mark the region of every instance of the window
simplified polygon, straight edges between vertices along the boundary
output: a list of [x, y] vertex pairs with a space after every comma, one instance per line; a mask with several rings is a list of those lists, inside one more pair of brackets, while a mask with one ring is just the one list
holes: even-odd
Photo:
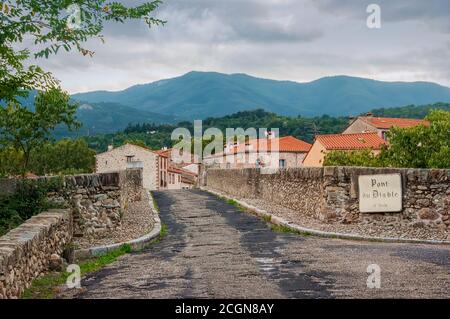
[[279, 162], [279, 167], [281, 168], [285, 168], [286, 166], [286, 160], [284, 159], [280, 159]]
[[133, 161], [133, 157], [135, 156], [129, 155], [131, 156], [126, 156], [127, 162], [128, 163], [132, 162]]

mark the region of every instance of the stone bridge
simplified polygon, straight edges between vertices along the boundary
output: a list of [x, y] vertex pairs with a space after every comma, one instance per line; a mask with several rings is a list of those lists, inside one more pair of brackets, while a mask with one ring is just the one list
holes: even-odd
[[[306, 237], [294, 234], [274, 232], [264, 221], [246, 213], [208, 193], [198, 190], [158, 192], [154, 194], [160, 208], [161, 219], [168, 227], [168, 234], [163, 240], [144, 251], [123, 256], [116, 262], [96, 273], [90, 275], [81, 282], [85, 291], [76, 298], [351, 298], [448, 298], [449, 284], [450, 248], [446, 246], [377, 243]], [[381, 270], [381, 288], [368, 288], [367, 283], [368, 276], [367, 269], [370, 264], [378, 264]]]

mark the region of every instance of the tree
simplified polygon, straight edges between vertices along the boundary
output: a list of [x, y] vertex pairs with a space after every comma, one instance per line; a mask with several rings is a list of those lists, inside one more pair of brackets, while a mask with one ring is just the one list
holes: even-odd
[[386, 166], [401, 167], [424, 168], [450, 168], [450, 157], [448, 156], [450, 152], [450, 111], [438, 110], [431, 110], [426, 119], [430, 122], [430, 126], [421, 125], [404, 129], [398, 128], [393, 128], [388, 133], [389, 147], [381, 153], [380, 157]]
[[90, 149], [84, 140], [79, 139], [77, 140], [61, 140], [55, 143], [47, 143], [40, 148], [39, 152], [36, 152], [31, 159], [30, 166], [33, 172], [40, 175], [53, 174], [69, 174], [90, 173], [94, 170], [95, 164], [95, 156], [96, 152]]
[[326, 154], [324, 161], [324, 166], [357, 166], [374, 167], [378, 167], [382, 165], [380, 159], [370, 150], [359, 150], [350, 152], [340, 151], [333, 151]]
[[[68, 52], [74, 48], [84, 55], [93, 56], [94, 52], [85, 48], [81, 45], [93, 36], [103, 40], [101, 32], [106, 21], [124, 22], [129, 19], [144, 19], [149, 26], [165, 24], [165, 21], [153, 18], [150, 14], [158, 7], [160, 1], [148, 2], [135, 7], [128, 7], [116, 2], [110, 3], [104, 0], [79, 0], [75, 1], [65, 0], [39, 1], [31, 0], [0, 1], [0, 106], [0, 131], [2, 148], [11, 147], [23, 153], [22, 173], [27, 171], [32, 151], [42, 145], [50, 138], [52, 130], [59, 124], [64, 124], [71, 128], [78, 126], [75, 118], [76, 104], [71, 103], [68, 94], [61, 89], [59, 83], [53, 76], [36, 65], [23, 66], [32, 52], [36, 58], [41, 57], [47, 58], [52, 54], [57, 54], [61, 47]], [[35, 110], [31, 110], [22, 104], [19, 98], [27, 98], [32, 90], [39, 91], [35, 100]], [[34, 51], [14, 49], [26, 38], [35, 42]]]
[[421, 168], [450, 168], [450, 111], [440, 110], [431, 110], [426, 119], [431, 123], [428, 125], [422, 125], [406, 128], [393, 127], [387, 134], [389, 145], [383, 147], [380, 154], [377, 157], [367, 150], [347, 153], [343, 152], [331, 152], [326, 155], [324, 165], [329, 166], [349, 166], [388, 167]]
[[35, 111], [33, 112], [15, 102], [11, 102], [4, 108], [0, 108], [0, 122], [1, 132], [0, 143], [5, 146], [10, 146], [17, 150], [21, 151], [23, 155], [22, 173], [26, 173], [28, 169], [30, 157], [33, 150], [41, 146], [51, 138], [51, 131], [58, 125], [63, 123], [69, 127], [76, 127], [80, 124], [74, 119], [77, 105], [69, 102], [70, 98], [67, 93], [62, 94], [58, 89], [51, 89], [48, 91], [43, 91], [38, 94], [35, 100]]

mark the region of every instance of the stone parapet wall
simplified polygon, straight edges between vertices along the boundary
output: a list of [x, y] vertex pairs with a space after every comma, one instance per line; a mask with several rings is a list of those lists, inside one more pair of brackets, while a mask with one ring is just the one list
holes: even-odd
[[122, 216], [127, 209], [130, 202], [139, 200], [142, 193], [142, 170], [138, 169], [131, 169], [125, 171], [106, 173], [71, 176], [64, 177], [64, 186], [60, 191], [49, 194], [50, 199], [57, 202], [64, 202], [69, 204], [73, 208], [74, 230], [74, 237], [85, 237], [98, 238], [106, 235], [111, 231], [121, 227]]
[[[25, 288], [29, 286], [33, 279], [49, 269], [51, 263], [62, 263], [61, 255], [66, 247], [77, 237], [83, 237], [96, 238], [108, 235], [108, 233], [121, 227], [123, 213], [133, 201], [140, 201], [142, 192], [142, 169], [131, 169], [127, 171], [59, 177], [38, 177], [37, 180], [45, 180], [51, 182], [52, 179], [60, 179], [61, 185], [57, 191], [48, 194], [49, 200], [67, 207], [66, 209], [52, 210], [36, 215], [21, 225], [0, 238], [0, 299], [20, 297]], [[16, 191], [17, 181], [12, 179], [0, 180], [0, 191], [5, 194], [12, 194]]]
[[[332, 167], [312, 168], [307, 167], [273, 170], [247, 169], [239, 170], [211, 169], [206, 172], [205, 182], [207, 187], [241, 198], [249, 198], [260, 199], [289, 208], [327, 223], [354, 224], [358, 223], [383, 225], [393, 227], [400, 224], [415, 227], [427, 227], [446, 232], [450, 230], [450, 170], [375, 168], [345, 167]], [[403, 186], [402, 211], [398, 213], [359, 213], [358, 175], [392, 174], [396, 173], [401, 174]]]
[[0, 299], [7, 298], [18, 298], [27, 287], [31, 284], [32, 280], [49, 269], [52, 255], [61, 255], [66, 247], [72, 241], [72, 218], [70, 209], [62, 209], [60, 210], [52, 210], [42, 213], [31, 218], [21, 225], [0, 238]]
[[[61, 185], [59, 190], [48, 194], [49, 200], [73, 208], [74, 230], [74, 237], [78, 237], [89, 236], [94, 238], [104, 236], [110, 231], [121, 227], [121, 220], [124, 212], [128, 207], [130, 202], [139, 200], [142, 193], [142, 169], [128, 169], [123, 171], [93, 174], [85, 174], [70, 176], [58, 177], [60, 176], [41, 177], [33, 178], [33, 180], [50, 182], [60, 179]], [[15, 179], [0, 179], [0, 191], [4, 194], [13, 194], [18, 184]]]

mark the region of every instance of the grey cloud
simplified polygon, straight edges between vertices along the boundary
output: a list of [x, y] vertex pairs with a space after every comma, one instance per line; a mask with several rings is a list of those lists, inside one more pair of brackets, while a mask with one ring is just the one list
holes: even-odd
[[323, 33], [318, 25], [312, 26], [304, 25], [298, 2], [287, 0], [282, 1], [230, 0], [226, 1], [210, 0], [167, 0], [156, 13], [156, 17], [169, 21], [163, 29], [157, 28], [150, 30], [141, 22], [132, 22], [126, 25], [110, 24], [105, 30], [106, 35], [133, 37], [139, 37], [146, 36], [155, 39], [162, 38], [166, 41], [182, 39], [210, 42], [223, 42], [256, 41], [271, 42], [300, 41], [310, 42], [321, 37]]
[[[92, 59], [75, 53], [63, 53], [39, 63], [63, 81], [63, 85], [72, 92], [102, 89], [120, 89], [139, 83], [144, 83], [180, 75], [193, 70], [232, 73], [246, 73], [258, 76], [282, 80], [309, 81], [324, 76], [342, 74], [380, 79], [409, 81], [424, 80], [450, 85], [450, 36], [442, 32], [443, 20], [449, 14], [447, 0], [439, 11], [433, 7], [434, 1], [374, 0], [367, 1], [330, 0], [166, 0], [156, 13], [157, 17], [168, 21], [167, 26], [148, 29], [143, 21], [132, 21], [125, 24], [107, 24], [104, 31], [106, 44], [94, 39], [85, 46], [97, 52]], [[397, 23], [384, 24], [380, 30], [369, 30], [365, 25], [367, 4], [376, 2], [382, 5], [382, 16], [384, 20]], [[403, 11], [401, 2], [411, 4]], [[428, 3], [429, 7], [425, 8], [423, 3]]]
[[321, 10], [330, 14], [341, 14], [360, 18], [366, 16], [366, 9], [369, 4], [377, 4], [381, 6], [383, 19], [389, 22], [395, 22], [411, 20], [425, 19], [429, 21], [434, 20], [439, 20], [442, 22], [450, 18], [450, 1], [446, 0], [410, 0], [406, 1], [402, 0], [324, 0], [309, 0]]

